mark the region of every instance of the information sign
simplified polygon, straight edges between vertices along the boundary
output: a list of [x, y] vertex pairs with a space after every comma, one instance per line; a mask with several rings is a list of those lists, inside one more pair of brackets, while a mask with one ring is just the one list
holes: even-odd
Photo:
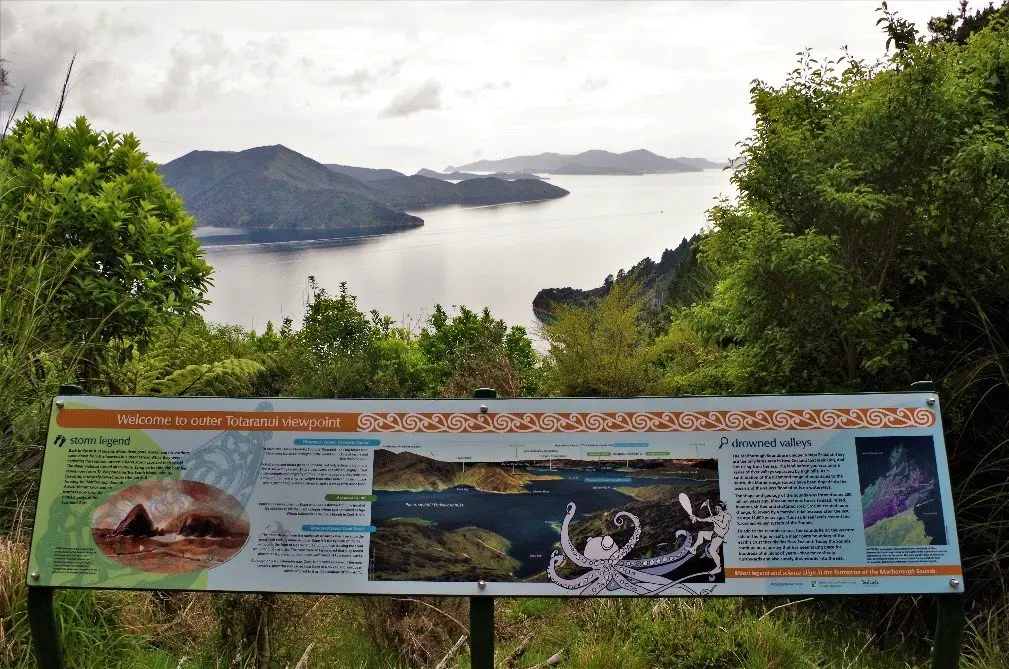
[[56, 400], [50, 422], [29, 562], [30, 584], [39, 586], [284, 592], [520, 596], [637, 596], [963, 592], [961, 569], [938, 399], [930, 392], [886, 394], [608, 399], [449, 400], [325, 400], [63, 396]]

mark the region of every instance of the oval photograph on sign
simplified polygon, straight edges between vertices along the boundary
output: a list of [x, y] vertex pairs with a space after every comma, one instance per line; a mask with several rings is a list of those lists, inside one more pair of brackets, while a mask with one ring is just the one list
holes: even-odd
[[151, 573], [178, 574], [213, 568], [229, 559], [245, 544], [249, 534], [249, 520], [241, 503], [224, 491], [204, 483], [184, 480], [159, 480], [133, 485], [114, 494], [98, 507], [91, 521], [92, 536], [97, 545], [108, 557], [125, 566]]

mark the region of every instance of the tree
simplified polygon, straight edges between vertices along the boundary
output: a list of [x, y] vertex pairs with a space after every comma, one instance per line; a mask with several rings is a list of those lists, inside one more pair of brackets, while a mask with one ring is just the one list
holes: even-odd
[[6, 179], [0, 186], [0, 219], [17, 226], [22, 243], [38, 243], [46, 248], [50, 272], [59, 273], [66, 258], [76, 257], [72, 275], [62, 283], [55, 298], [62, 325], [71, 341], [92, 342], [122, 338], [145, 339], [155, 325], [166, 317], [192, 315], [202, 307], [212, 271], [192, 233], [193, 219], [184, 211], [182, 201], [165, 186], [133, 135], [95, 132], [82, 117], [67, 128], [29, 114], [16, 123], [11, 134], [0, 143], [0, 172]]
[[616, 280], [607, 295], [592, 305], [563, 305], [554, 312], [555, 319], [543, 326], [544, 336], [549, 343], [552, 362], [548, 375], [551, 390], [565, 396], [631, 396], [643, 393], [656, 378], [657, 371], [654, 365], [656, 356], [645, 321], [639, 287], [626, 280]]
[[966, 44], [968, 38], [985, 27], [995, 18], [1006, 15], [1009, 3], [1005, 0], [997, 8], [992, 1], [985, 8], [977, 10], [972, 14], [968, 12], [969, 0], [960, 0], [957, 13], [950, 12], [943, 16], [933, 17], [928, 24], [928, 29], [933, 35], [933, 41], [937, 41], [954, 43], [962, 46]]
[[437, 305], [426, 326], [417, 339], [421, 350], [432, 366], [433, 383], [438, 393], [448, 396], [467, 397], [477, 387], [493, 387], [503, 396], [515, 396], [530, 392], [536, 385], [537, 357], [523, 327], [517, 326], [508, 327], [502, 319], [495, 319], [486, 307], [480, 314], [464, 306], [460, 306], [458, 315], [450, 317], [441, 305]]
[[[733, 174], [740, 198], [711, 210], [712, 229], [700, 243], [699, 262], [712, 275], [711, 297], [680, 311], [666, 338], [666, 350], [678, 354], [661, 386], [689, 392], [805, 392], [906, 390], [913, 380], [935, 379], [943, 399], [943, 417], [965, 562], [976, 581], [1002, 583], [1006, 538], [996, 530], [1009, 507], [1005, 471], [1009, 456], [1009, 348], [1003, 333], [1009, 332], [1009, 68], [1009, 18], [1002, 9], [986, 12], [982, 28], [963, 11], [955, 24], [938, 25], [942, 39], [921, 41], [911, 25], [883, 8], [886, 36], [897, 51], [888, 59], [872, 66], [849, 58], [819, 63], [806, 54], [781, 87], [755, 81], [750, 92], [756, 119], [754, 134], [742, 144], [744, 159]], [[993, 588], [975, 596], [992, 599], [1008, 596], [1005, 589]]]
[[[856, 61], [819, 64], [806, 57], [781, 88], [755, 82], [751, 94], [757, 118], [755, 134], [743, 145], [746, 163], [733, 174], [741, 195], [738, 203], [713, 209], [714, 231], [701, 243], [701, 259], [717, 278], [713, 300], [691, 311], [692, 322], [715, 343], [733, 349], [735, 362], [747, 365], [751, 391], [902, 388], [915, 378], [942, 378], [962, 353], [948, 342], [969, 342], [984, 334], [979, 325], [987, 318], [997, 330], [1009, 326], [1006, 258], [1009, 253], [1009, 148], [1004, 138], [1009, 127], [1009, 40], [1004, 19], [975, 34], [966, 46], [909, 41], [886, 63], [868, 68]], [[888, 35], [903, 23], [891, 14]]]

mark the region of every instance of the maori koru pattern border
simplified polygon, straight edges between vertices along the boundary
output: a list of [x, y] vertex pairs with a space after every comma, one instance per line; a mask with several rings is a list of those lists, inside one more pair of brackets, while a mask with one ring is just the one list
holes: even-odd
[[874, 428], [926, 428], [935, 425], [937, 415], [929, 408], [884, 408], [676, 411], [644, 412], [553, 412], [485, 413], [445, 412], [441, 413], [385, 412], [363, 413], [358, 416], [358, 431], [396, 433], [619, 433], [792, 430], [824, 430]]

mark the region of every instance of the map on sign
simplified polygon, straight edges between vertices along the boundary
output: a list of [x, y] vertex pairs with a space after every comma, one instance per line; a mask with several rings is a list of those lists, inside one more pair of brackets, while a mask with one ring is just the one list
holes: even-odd
[[856, 439], [856, 444], [866, 545], [873, 546], [943, 545], [947, 543], [944, 517], [939, 491], [934, 445], [930, 437], [877, 437]]
[[785, 594], [813, 592], [949, 592], [949, 577], [961, 575], [938, 404], [922, 393], [781, 397], [494, 400], [483, 413], [477, 400], [327, 400], [192, 398], [64, 397], [52, 413], [30, 555], [40, 585], [115, 588], [392, 594], [626, 596]]

